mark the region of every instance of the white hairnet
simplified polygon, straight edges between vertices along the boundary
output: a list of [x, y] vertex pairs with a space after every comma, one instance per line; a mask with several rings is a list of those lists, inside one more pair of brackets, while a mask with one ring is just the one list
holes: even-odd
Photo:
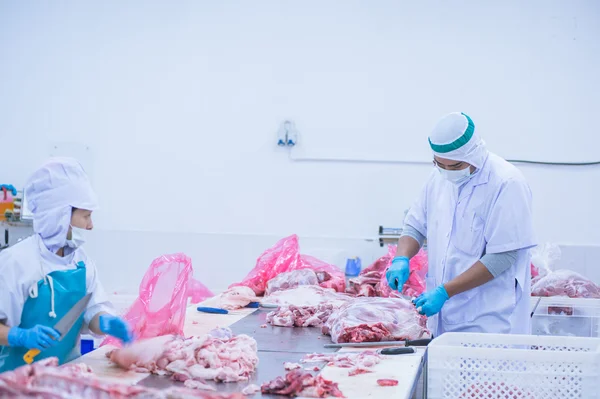
[[33, 215], [33, 226], [35, 233], [39, 234], [48, 250], [55, 252], [66, 245], [68, 231], [73, 207], [92, 211], [97, 209], [98, 205], [96, 196], [92, 188], [88, 177], [79, 162], [71, 158], [52, 158], [33, 173], [25, 187], [25, 193], [29, 207]]
[[469, 163], [479, 169], [483, 166], [488, 154], [485, 143], [479, 136], [476, 130], [473, 122], [466, 114], [457, 112], [448, 114], [439, 121], [429, 136], [430, 145], [435, 155], [442, 158]]

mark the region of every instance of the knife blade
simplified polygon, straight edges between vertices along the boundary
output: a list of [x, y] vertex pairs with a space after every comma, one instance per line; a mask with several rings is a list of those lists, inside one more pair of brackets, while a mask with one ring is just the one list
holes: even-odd
[[366, 342], [356, 343], [339, 343], [325, 344], [323, 348], [330, 348], [359, 347], [369, 347], [392, 346], [396, 346], [404, 344], [404, 347], [413, 346], [426, 346], [430, 343], [432, 339], [419, 339], [415, 340], [395, 341]]
[[[92, 294], [88, 293], [75, 304], [53, 327], [60, 335], [59, 341], [63, 339], [64, 337], [71, 329], [86, 309]], [[22, 357], [27, 364], [31, 364], [36, 356], [40, 353], [40, 349], [31, 349]]]

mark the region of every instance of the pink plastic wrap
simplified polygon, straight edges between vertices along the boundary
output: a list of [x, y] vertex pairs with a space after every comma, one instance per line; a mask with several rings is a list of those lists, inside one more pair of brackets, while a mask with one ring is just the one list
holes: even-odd
[[273, 246], [265, 251], [257, 260], [256, 265], [244, 279], [240, 283], [232, 284], [231, 287], [243, 285], [252, 288], [257, 295], [263, 295], [266, 290], [268, 281], [283, 273], [303, 269], [313, 269], [317, 274], [317, 278], [321, 277], [320, 286], [333, 288], [338, 291], [343, 291], [345, 285], [343, 272], [339, 268], [321, 261], [313, 257], [299, 254], [299, 245], [297, 235], [293, 235], [282, 239]]
[[333, 343], [354, 342], [368, 342], [391, 341], [409, 339], [429, 338], [430, 334], [426, 327], [426, 318], [418, 313], [413, 304], [406, 300], [399, 298], [372, 298], [360, 297], [346, 303], [331, 314], [322, 329], [324, 334], [331, 335]]
[[[346, 292], [359, 296], [376, 297], [399, 297], [398, 293], [390, 288], [387, 282], [386, 276], [386, 272], [390, 266], [396, 252], [396, 246], [390, 245], [388, 248], [388, 253], [378, 259], [370, 266], [362, 270], [358, 277], [349, 280], [349, 285]], [[428, 265], [427, 255], [425, 251], [421, 250], [410, 261], [410, 271], [409, 278], [403, 289], [402, 294], [412, 297], [420, 295], [426, 289], [425, 278], [427, 273]]]
[[[135, 339], [145, 339], [170, 334], [183, 335], [183, 328], [188, 298], [196, 303], [213, 295], [210, 290], [198, 281], [193, 279], [193, 271], [191, 259], [182, 253], [170, 255], [164, 255], [154, 260], [144, 276], [140, 285], [139, 296], [123, 317], [132, 327]], [[102, 344], [119, 345], [119, 340], [109, 337]]]
[[570, 270], [557, 270], [548, 274], [537, 281], [532, 288], [532, 296], [543, 296], [547, 297], [554, 296], [567, 296], [571, 298], [600, 298], [600, 287], [580, 274]]

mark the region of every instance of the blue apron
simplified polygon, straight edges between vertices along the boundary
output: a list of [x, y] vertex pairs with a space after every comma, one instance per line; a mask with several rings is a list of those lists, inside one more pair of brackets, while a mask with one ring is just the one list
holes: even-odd
[[[31, 328], [39, 324], [52, 327], [82, 298], [86, 295], [86, 270], [84, 262], [78, 262], [75, 270], [55, 271], [48, 274], [53, 282], [53, 290], [50, 289], [47, 279], [43, 279], [38, 282], [38, 294], [36, 298], [29, 297], [24, 305], [21, 318], [20, 328]], [[60, 365], [64, 363], [72, 352], [76, 351], [83, 320], [82, 314], [72, 328], [56, 346], [41, 351], [35, 358], [35, 361], [50, 357], [58, 357]], [[23, 357], [29, 349], [22, 347], [14, 347], [0, 346], [0, 372], [12, 370], [25, 364]], [[52, 296], [54, 301], [55, 318], [50, 317]]]

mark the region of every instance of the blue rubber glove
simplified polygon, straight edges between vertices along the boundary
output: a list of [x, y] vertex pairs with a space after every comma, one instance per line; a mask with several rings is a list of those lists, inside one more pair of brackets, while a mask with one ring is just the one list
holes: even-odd
[[33, 349], [44, 350], [57, 344], [60, 338], [60, 334], [55, 330], [53, 328], [41, 325], [37, 325], [32, 328], [26, 329], [14, 327], [9, 330], [7, 338], [9, 346], [14, 347], [24, 347], [28, 349]]
[[129, 326], [127, 322], [122, 319], [118, 317], [106, 314], [104, 314], [99, 316], [99, 325], [100, 329], [103, 333], [119, 339], [125, 343], [130, 343], [133, 339], [133, 335]]
[[389, 286], [394, 290], [401, 291], [404, 285], [408, 279], [410, 270], [409, 267], [409, 259], [406, 257], [395, 257], [392, 262], [392, 264], [386, 273], [386, 278]]
[[432, 316], [438, 313], [442, 308], [445, 303], [449, 298], [448, 294], [446, 290], [443, 285], [439, 285], [436, 289], [422, 294], [413, 301], [419, 313], [424, 315], [428, 317]]

